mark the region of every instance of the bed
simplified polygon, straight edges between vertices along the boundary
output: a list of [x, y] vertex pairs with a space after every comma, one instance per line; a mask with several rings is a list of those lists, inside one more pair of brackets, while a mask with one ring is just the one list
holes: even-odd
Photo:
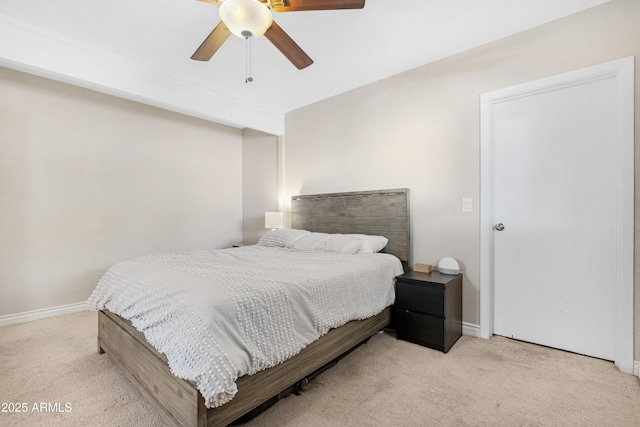
[[[176, 367], [174, 362], [171, 368], [166, 354], [150, 344], [147, 338], [154, 338], [144, 328], [146, 336], [133, 326], [132, 322], [106, 309], [99, 311], [98, 330], [98, 353], [106, 352], [168, 423], [187, 426], [222, 426], [231, 423], [350, 350], [390, 323], [389, 298], [385, 308], [373, 315], [357, 315], [361, 320], [339, 322], [340, 326], [323, 331], [300, 351], [268, 365], [262, 365], [251, 358], [254, 372], [240, 376], [232, 387], [231, 398], [224, 398], [224, 394], [216, 394], [213, 400], [203, 388], [200, 375], [192, 382], [174, 375]], [[384, 236], [389, 240], [383, 251], [394, 256], [406, 267], [410, 260], [409, 227], [409, 191], [404, 189], [292, 196], [291, 219], [293, 229], [316, 233], [329, 233]], [[260, 255], [267, 250], [261, 246], [213, 252], [217, 255], [233, 259]], [[156, 256], [150, 261], [168, 264], [183, 261]], [[294, 264], [301, 263], [300, 258], [314, 258], [304, 253], [298, 254]], [[248, 271], [247, 276], [238, 279], [238, 283], [251, 279], [253, 272]], [[126, 314], [128, 307], [120, 307], [119, 312]], [[377, 296], [378, 292], [372, 289], [371, 296]], [[128, 292], [126, 286], [118, 292]], [[215, 364], [216, 370], [219, 365], [216, 358]], [[275, 330], [276, 335], [283, 331]], [[325, 303], [330, 300], [321, 298]], [[155, 273], [164, 277], [164, 273]]]

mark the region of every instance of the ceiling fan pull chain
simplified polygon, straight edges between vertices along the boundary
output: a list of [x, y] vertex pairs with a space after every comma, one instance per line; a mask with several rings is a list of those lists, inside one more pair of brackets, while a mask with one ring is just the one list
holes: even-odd
[[243, 31], [242, 34], [245, 38], [245, 54], [246, 58], [245, 73], [245, 83], [253, 82], [253, 78], [251, 75], [251, 35], [252, 35], [250, 31]]

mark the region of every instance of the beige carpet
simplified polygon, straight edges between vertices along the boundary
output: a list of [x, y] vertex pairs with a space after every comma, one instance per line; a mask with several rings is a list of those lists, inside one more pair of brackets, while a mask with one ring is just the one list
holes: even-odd
[[[391, 333], [380, 333], [312, 382], [302, 396], [290, 396], [245, 426], [502, 426], [640, 426], [640, 379], [620, 372], [609, 362], [497, 337], [490, 340], [464, 337], [446, 354], [395, 339]], [[27, 413], [0, 412], [1, 426], [107, 426], [158, 426], [162, 421], [106, 355], [96, 354], [97, 316], [95, 312], [83, 312], [50, 319], [0, 328], [0, 400], [4, 409], [16, 409], [8, 404], [26, 403]]]

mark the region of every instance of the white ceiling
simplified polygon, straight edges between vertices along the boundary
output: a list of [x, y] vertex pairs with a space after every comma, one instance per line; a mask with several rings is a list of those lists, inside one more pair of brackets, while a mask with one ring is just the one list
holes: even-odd
[[316, 61], [310, 67], [298, 71], [264, 36], [252, 41], [252, 83], [245, 83], [245, 40], [231, 36], [209, 62], [194, 61], [189, 58], [219, 21], [216, 5], [190, 0], [61, 0], [44, 2], [40, 0], [0, 0], [0, 64], [242, 128], [246, 126], [277, 134], [284, 133], [284, 113], [346, 91], [594, 6], [609, 0], [367, 0], [364, 10], [353, 10], [274, 13], [274, 20]]

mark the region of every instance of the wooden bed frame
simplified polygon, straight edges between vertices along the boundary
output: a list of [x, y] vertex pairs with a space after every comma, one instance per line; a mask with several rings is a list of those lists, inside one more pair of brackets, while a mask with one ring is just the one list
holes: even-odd
[[[98, 331], [98, 353], [106, 352], [169, 424], [188, 426], [224, 426], [234, 421], [353, 348], [390, 323], [391, 311], [388, 307], [378, 315], [361, 321], [352, 321], [338, 328], [333, 329], [293, 357], [279, 365], [252, 375], [239, 378], [237, 382], [238, 392], [231, 401], [217, 408], [207, 409], [195, 383], [178, 378], [171, 373], [165, 356], [159, 353], [149, 344], [141, 333], [131, 326], [130, 322], [107, 310], [99, 312]], [[410, 260], [409, 227], [409, 189], [404, 189], [297, 196], [292, 197], [292, 228], [321, 232], [385, 235], [390, 240], [384, 251], [396, 255], [406, 267]]]

